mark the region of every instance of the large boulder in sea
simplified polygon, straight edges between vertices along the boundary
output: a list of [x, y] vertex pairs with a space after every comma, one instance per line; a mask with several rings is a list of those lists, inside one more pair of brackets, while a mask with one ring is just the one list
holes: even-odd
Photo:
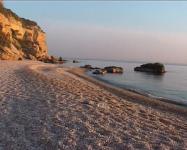
[[1, 2], [0, 5], [0, 59], [5, 60], [10, 60], [27, 59], [38, 60], [44, 58], [48, 56], [48, 52], [47, 48], [45, 32], [38, 26], [36, 22], [27, 19], [21, 18], [9, 9], [4, 8], [4, 7]]
[[165, 68], [163, 64], [159, 63], [146, 63], [148, 64], [144, 64], [138, 67], [136, 67], [135, 66], [134, 71], [147, 72], [158, 74], [166, 73], [165, 72]]

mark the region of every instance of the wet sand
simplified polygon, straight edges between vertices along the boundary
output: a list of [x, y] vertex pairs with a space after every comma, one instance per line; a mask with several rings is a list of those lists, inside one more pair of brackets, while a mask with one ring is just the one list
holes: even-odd
[[0, 149], [181, 149], [186, 149], [187, 145], [187, 117], [185, 108], [180, 108], [171, 104], [161, 103], [155, 103], [153, 99], [148, 101], [136, 93], [127, 93], [122, 96], [118, 95], [115, 91], [113, 93], [105, 87], [97, 83], [85, 78], [68, 68], [61, 68], [57, 65], [45, 64], [39, 62], [25, 61], [0, 61]]

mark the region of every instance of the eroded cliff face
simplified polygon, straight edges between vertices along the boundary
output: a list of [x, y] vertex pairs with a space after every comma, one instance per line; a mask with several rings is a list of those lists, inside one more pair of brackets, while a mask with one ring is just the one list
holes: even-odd
[[46, 38], [45, 34], [39, 26], [35, 22], [25, 19], [19, 17], [14, 13], [10, 10], [5, 8], [1, 5], [0, 6], [0, 59], [7, 60], [29, 59], [36, 59], [38, 60], [47, 57], [48, 55], [47, 47], [46, 42]]

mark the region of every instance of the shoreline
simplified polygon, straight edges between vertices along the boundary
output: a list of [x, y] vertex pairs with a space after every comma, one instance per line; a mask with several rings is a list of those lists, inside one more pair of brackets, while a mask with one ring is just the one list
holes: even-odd
[[117, 87], [101, 80], [93, 77], [86, 74], [87, 70], [82, 68], [76, 67], [77, 68], [72, 68], [66, 71], [73, 74], [94, 84], [99, 86], [104, 89], [119, 97], [142, 105], [146, 105], [163, 111], [170, 111], [174, 113], [180, 114], [186, 116], [187, 114], [187, 109], [186, 105], [182, 104], [178, 102], [167, 99], [160, 98], [154, 98], [148, 95], [144, 94], [141, 93], [134, 90], [126, 89]]
[[162, 101], [173, 104], [187, 108], [187, 104], [183, 103], [177, 102], [177, 99], [169, 99], [161, 97], [154, 95], [144, 92], [139, 92], [137, 88], [137, 90], [128, 88], [127, 86], [127, 88], [121, 87], [117, 85], [114, 85], [104, 80], [100, 79], [99, 78], [90, 76], [86, 74], [87, 76], [97, 80], [101, 82], [105, 83], [112, 86], [113, 87], [117, 88], [131, 92], [138, 94], [139, 94], [146, 97], [155, 99], [161, 101]]
[[187, 104], [179, 102], [177, 102], [177, 99], [169, 99], [165, 98], [150, 94], [145, 92], [141, 92], [141, 91], [139, 92], [137, 88], [137, 90], [128, 88], [120, 87], [120, 86], [118, 87], [117, 85], [113, 85], [108, 82], [98, 78], [99, 79], [92, 77], [90, 78], [92, 78], [107, 84], [112, 86], [113, 87], [121, 89], [127, 91], [135, 93], [149, 98], [158, 100], [159, 101], [165, 102], [171, 104], [177, 105], [181, 107], [183, 107], [187, 109]]

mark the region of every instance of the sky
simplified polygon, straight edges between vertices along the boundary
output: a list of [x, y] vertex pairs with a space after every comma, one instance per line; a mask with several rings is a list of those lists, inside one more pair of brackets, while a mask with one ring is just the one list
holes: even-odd
[[89, 58], [106, 59], [119, 60], [136, 61], [155, 62], [172, 63], [187, 64], [187, 2], [183, 1], [134, 1], [16, 1], [4, 1], [6, 7], [11, 9], [22, 17], [36, 21], [46, 33], [47, 37], [48, 50], [51, 55], [61, 56], [67, 58]]

